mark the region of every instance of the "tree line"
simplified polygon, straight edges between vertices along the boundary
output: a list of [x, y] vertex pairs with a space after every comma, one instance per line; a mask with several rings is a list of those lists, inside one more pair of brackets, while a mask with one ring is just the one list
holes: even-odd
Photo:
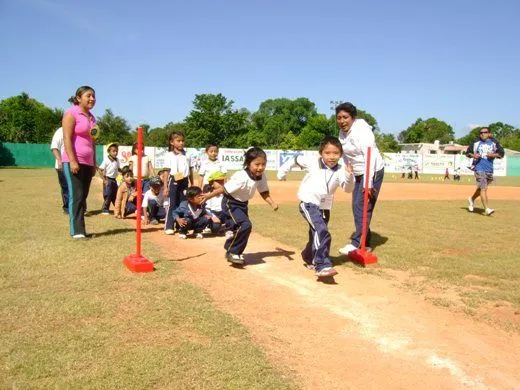
[[[143, 128], [145, 145], [167, 147], [169, 134], [175, 130], [182, 130], [186, 135], [186, 144], [191, 147], [203, 147], [209, 143], [214, 143], [221, 147], [238, 148], [249, 146], [287, 150], [316, 149], [321, 139], [327, 135], [338, 135], [338, 130], [334, 113], [328, 116], [318, 112], [315, 104], [306, 98], [289, 99], [285, 98], [269, 99], [261, 103], [256, 113], [243, 108], [238, 109], [234, 107], [234, 102], [221, 94], [197, 94], [193, 101], [193, 107], [183, 122], [170, 122], [161, 127], [152, 128], [146, 123], [139, 125]], [[0, 102], [0, 142], [31, 143], [49, 143], [55, 130], [60, 127], [63, 110], [49, 107], [23, 92], [19, 95], [7, 98]], [[414, 143], [439, 141], [444, 144], [453, 141], [466, 145], [477, 138], [480, 127], [472, 130], [462, 138], [456, 140], [453, 129], [449, 124], [436, 118], [419, 119], [397, 135], [381, 132], [375, 117], [366, 111], [358, 110], [358, 117], [365, 119], [373, 127], [378, 147], [384, 152], [400, 152], [399, 143]], [[98, 143], [103, 144], [114, 141], [129, 145], [136, 141], [136, 130], [132, 129], [127, 120], [108, 109], [97, 119], [101, 132]], [[520, 130], [508, 124], [497, 122], [490, 125], [492, 132], [504, 147], [520, 150]]]

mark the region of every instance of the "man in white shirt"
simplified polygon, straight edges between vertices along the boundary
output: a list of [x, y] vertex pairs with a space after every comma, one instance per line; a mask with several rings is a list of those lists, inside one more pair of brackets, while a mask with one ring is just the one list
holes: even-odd
[[58, 180], [61, 188], [62, 204], [62, 209], [64, 214], [68, 214], [69, 193], [66, 179], [63, 170], [61, 155], [63, 148], [64, 143], [63, 140], [63, 130], [60, 126], [60, 128], [56, 130], [52, 138], [50, 148], [55, 158], [55, 168], [58, 176]]

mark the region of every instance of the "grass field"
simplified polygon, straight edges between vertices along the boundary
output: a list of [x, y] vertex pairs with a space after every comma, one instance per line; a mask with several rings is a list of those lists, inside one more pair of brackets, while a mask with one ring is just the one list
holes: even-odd
[[[375, 251], [379, 260], [380, 268], [375, 270], [360, 269], [337, 254], [337, 249], [348, 242], [353, 230], [353, 220], [350, 202], [337, 202], [334, 206], [329, 227], [333, 238], [331, 255], [334, 262], [342, 268], [346, 267], [356, 272], [377, 272], [387, 277], [386, 271], [390, 269], [405, 271], [409, 276], [406, 281], [407, 285], [437, 305], [458, 307], [469, 314], [482, 314], [489, 317], [485, 311], [486, 307], [510, 306], [520, 316], [520, 267], [518, 267], [520, 244], [516, 227], [520, 225], [519, 203], [515, 201], [492, 201], [497, 211], [492, 217], [484, 216], [476, 205], [476, 213], [468, 213], [466, 201], [418, 201], [378, 201], [372, 224]], [[296, 205], [281, 205], [277, 214], [265, 213], [265, 205], [253, 205], [250, 209], [255, 231], [297, 248], [303, 248], [307, 240], [307, 225], [299, 213]], [[516, 323], [505, 320], [500, 323], [506, 328], [520, 330]]]
[[[247, 330], [231, 317], [215, 308], [209, 298], [199, 289], [181, 279], [178, 266], [144, 240], [143, 253], [153, 255], [157, 270], [149, 274], [131, 274], [122, 264], [123, 257], [135, 251], [134, 231], [129, 225], [114, 218], [97, 215], [87, 218], [87, 229], [98, 234], [93, 240], [78, 242], [69, 238], [67, 217], [61, 214], [56, 173], [51, 169], [28, 170], [0, 169], [1, 204], [3, 225], [0, 231], [0, 330], [0, 389], [52, 388], [129, 389], [170, 388], [175, 389], [227, 388], [232, 389], [257, 388], [282, 389], [294, 387], [293, 382], [270, 366], [263, 353], [251, 340]], [[100, 210], [99, 189], [95, 184], [88, 209]]]

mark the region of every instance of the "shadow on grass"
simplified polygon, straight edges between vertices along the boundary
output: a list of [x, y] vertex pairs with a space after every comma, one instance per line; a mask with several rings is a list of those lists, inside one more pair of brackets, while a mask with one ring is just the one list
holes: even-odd
[[[89, 217], [101, 214], [102, 212], [102, 210], [90, 210], [85, 213], [85, 217]], [[110, 215], [113, 216], [113, 214]]]
[[196, 258], [203, 256], [207, 254], [207, 252], [203, 252], [201, 253], [181, 258], [169, 259], [162, 260], [158, 260], [154, 263], [156, 264], [160, 263], [164, 261], [173, 261], [177, 262], [184, 261]]
[[121, 228], [119, 229], [114, 229], [108, 230], [104, 232], [98, 232], [94, 233], [94, 236], [97, 237], [108, 236], [115, 235], [123, 233], [133, 232], [136, 230], [132, 228]]
[[264, 258], [269, 257], [286, 257], [289, 261], [295, 260], [291, 256], [296, 252], [290, 251], [277, 247], [276, 246], [275, 251], [263, 252], [252, 253], [245, 255], [246, 261], [246, 265], [253, 265], [265, 263]]
[[474, 207], [474, 211], [472, 212], [468, 210], [467, 206], [465, 207], [460, 207], [461, 210], [464, 210], [469, 213], [474, 214], [482, 215], [487, 217], [488, 215], [485, 214], [485, 210], [484, 208], [480, 208]]

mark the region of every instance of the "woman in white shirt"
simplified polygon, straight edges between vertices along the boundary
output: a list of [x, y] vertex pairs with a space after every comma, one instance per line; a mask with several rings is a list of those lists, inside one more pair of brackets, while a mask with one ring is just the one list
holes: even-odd
[[[368, 205], [366, 241], [367, 250], [370, 250], [371, 237], [370, 224], [373, 211], [382, 185], [384, 174], [384, 161], [375, 142], [375, 138], [371, 126], [363, 119], [357, 118], [357, 108], [351, 103], [342, 103], [336, 107], [336, 121], [340, 129], [339, 138], [343, 148], [343, 156], [352, 167], [353, 173], [355, 177], [355, 184], [352, 196], [352, 204], [355, 226], [355, 232], [351, 239], [351, 243], [340, 249], [339, 252], [346, 255], [350, 252], [361, 247], [362, 226], [363, 214], [363, 199], [364, 191], [369, 191], [369, 201]], [[367, 165], [367, 151], [370, 146], [371, 150], [371, 155], [369, 167], [369, 179], [368, 188], [365, 188], [365, 177]]]

